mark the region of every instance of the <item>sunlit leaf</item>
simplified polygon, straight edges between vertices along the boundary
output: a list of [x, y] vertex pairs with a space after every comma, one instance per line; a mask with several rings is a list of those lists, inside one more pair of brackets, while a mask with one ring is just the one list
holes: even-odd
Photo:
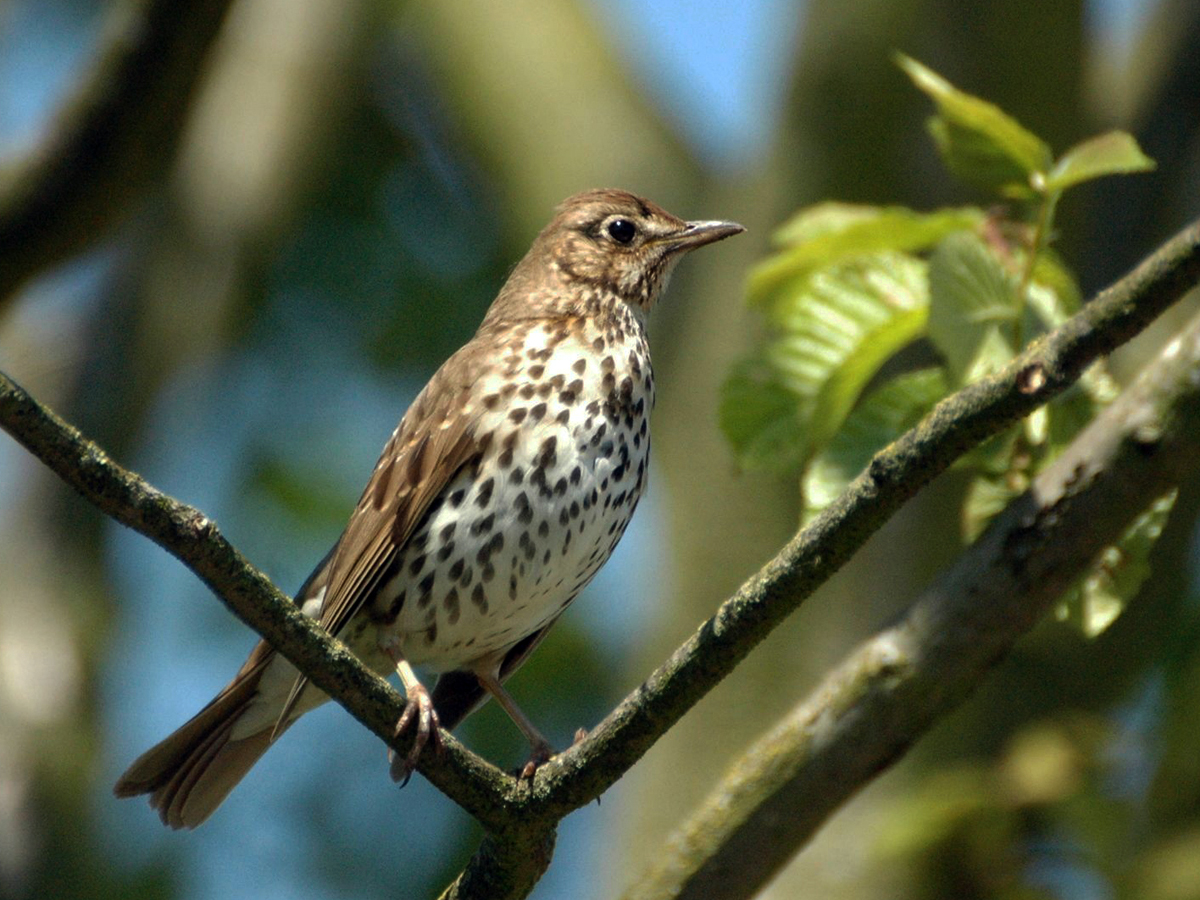
[[818, 451], [837, 430], [866, 385], [884, 361], [924, 332], [927, 314], [926, 263], [903, 254], [884, 254], [871, 257], [863, 257], [815, 272], [802, 288], [777, 305], [775, 321], [783, 334], [767, 348], [767, 356], [781, 384], [802, 399], [801, 418], [809, 447]]
[[948, 392], [943, 369], [932, 368], [904, 374], [891, 380], [865, 397], [846, 418], [842, 426], [827, 445], [813, 459], [803, 478], [804, 514], [806, 521], [833, 501], [867, 464], [875, 452], [890, 443], [919, 421]]
[[930, 120], [929, 127], [943, 159], [952, 172], [966, 180], [1011, 196], [1028, 196], [1032, 194], [1030, 176], [1048, 170], [1053, 161], [1050, 149], [1043, 141], [994, 104], [959, 90], [932, 70], [904, 55], [898, 55], [897, 62], [917, 87], [933, 99], [939, 112]]
[[753, 304], [771, 304], [818, 268], [852, 257], [889, 251], [913, 252], [930, 248], [947, 235], [957, 231], [975, 229], [985, 218], [982, 210], [970, 207], [921, 213], [902, 207], [881, 207], [829, 202], [803, 209], [775, 232], [774, 241], [785, 248], [753, 267], [748, 282], [748, 297]]
[[931, 258], [929, 268], [930, 314], [928, 328], [929, 337], [945, 357], [957, 383], [962, 384], [1002, 366], [1012, 358], [1013, 352], [1008, 336], [1017, 310], [1015, 282], [983, 241], [969, 234], [954, 234], [942, 241]]
[[974, 541], [994, 518], [1028, 487], [1029, 482], [1027, 474], [1017, 471], [997, 475], [987, 474], [975, 478], [968, 488], [962, 510], [962, 529], [966, 542]]
[[1032, 277], [1033, 285], [1043, 287], [1052, 293], [1054, 302], [1046, 318], [1046, 325], [1051, 328], [1056, 327], [1080, 309], [1082, 305], [1082, 293], [1075, 277], [1057, 252], [1050, 248], [1043, 248], [1035, 261]]
[[1155, 162], [1145, 155], [1134, 138], [1126, 132], [1112, 131], [1082, 142], [1069, 149], [1054, 165], [1047, 175], [1044, 182], [1046, 190], [1061, 191], [1085, 181], [1115, 174], [1126, 174], [1149, 171], [1155, 168]]
[[1136, 518], [1117, 543], [1102, 550], [1088, 571], [1063, 599], [1057, 609], [1058, 616], [1076, 623], [1087, 637], [1095, 637], [1107, 629], [1123, 611], [1150, 573], [1149, 556], [1164, 527], [1177, 495], [1177, 490], [1173, 489], [1152, 503], [1149, 508]]
[[799, 413], [801, 398], [783, 386], [775, 376], [770, 366], [760, 359], [744, 361], [736, 366], [722, 386], [719, 408], [720, 426], [734, 449], [739, 465], [748, 470], [763, 470], [779, 472], [794, 471], [801, 464], [807, 445], [805, 441]]

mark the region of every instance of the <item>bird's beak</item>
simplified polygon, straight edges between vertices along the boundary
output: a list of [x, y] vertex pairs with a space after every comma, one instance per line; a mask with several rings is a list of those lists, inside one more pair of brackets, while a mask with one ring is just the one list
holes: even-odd
[[663, 241], [671, 251], [688, 251], [742, 232], [746, 229], [736, 222], [715, 221], [693, 221], [685, 223], [686, 227], [675, 234], [664, 238]]

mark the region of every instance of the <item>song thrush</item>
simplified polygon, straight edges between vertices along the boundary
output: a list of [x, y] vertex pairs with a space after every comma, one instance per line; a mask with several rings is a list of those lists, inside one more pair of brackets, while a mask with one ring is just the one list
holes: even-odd
[[[296, 601], [379, 673], [398, 670], [408, 701], [397, 729], [416, 728], [414, 747], [406, 759], [393, 759], [392, 777], [408, 777], [426, 741], [439, 742], [437, 727], [452, 728], [491, 694], [531, 741], [531, 766], [550, 757], [551, 748], [502, 686], [607, 559], [621, 536], [646, 485], [654, 381], [645, 331], [647, 315], [663, 291], [673, 267], [686, 252], [743, 231], [735, 222], [682, 220], [624, 190], [592, 190], [566, 200], [506, 281], [474, 337], [434, 374], [393, 433], [340, 539], [300, 589]], [[196, 827], [210, 815], [269, 746], [296, 718], [328, 699], [264, 642], [260, 642], [232, 681], [196, 716], [133, 763], [114, 787], [119, 797], [150, 793], [150, 803], [169, 827]], [[440, 673], [431, 695], [418, 679], [413, 665]]]

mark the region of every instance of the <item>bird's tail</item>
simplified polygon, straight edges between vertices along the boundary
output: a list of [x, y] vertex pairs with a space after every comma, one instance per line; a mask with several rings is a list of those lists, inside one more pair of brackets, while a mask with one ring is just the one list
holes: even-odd
[[261, 644], [235, 678], [206, 706], [183, 726], [140, 756], [117, 781], [113, 792], [120, 798], [150, 793], [150, 802], [165, 824], [173, 828], [194, 828], [207, 819], [270, 746], [274, 722], [246, 736], [233, 737], [235, 726], [254, 700], [264, 671], [275, 654]]

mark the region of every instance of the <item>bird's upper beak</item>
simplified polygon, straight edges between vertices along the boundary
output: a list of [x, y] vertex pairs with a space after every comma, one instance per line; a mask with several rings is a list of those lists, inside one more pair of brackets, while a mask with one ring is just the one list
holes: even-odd
[[671, 250], [688, 251], [745, 231], [744, 227], [734, 222], [714, 220], [710, 221], [689, 221], [682, 230], [662, 240]]

